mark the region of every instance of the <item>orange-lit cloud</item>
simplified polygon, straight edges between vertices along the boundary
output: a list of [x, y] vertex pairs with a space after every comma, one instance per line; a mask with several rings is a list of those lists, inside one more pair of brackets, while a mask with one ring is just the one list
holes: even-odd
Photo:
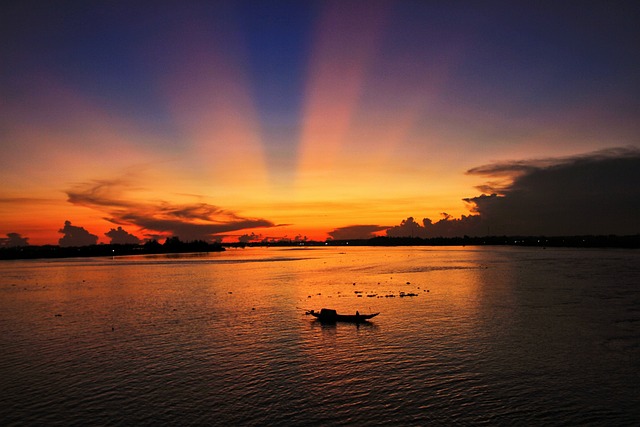
[[147, 235], [177, 236], [186, 241], [199, 240], [212, 240], [221, 234], [233, 231], [276, 226], [272, 222], [265, 219], [243, 217], [232, 211], [205, 203], [184, 203], [180, 204], [164, 201], [138, 201], [132, 195], [130, 183], [124, 180], [101, 180], [78, 185], [67, 191], [69, 202], [75, 205], [92, 208], [106, 215], [104, 219], [114, 224], [136, 226]]
[[377, 233], [386, 230], [389, 226], [369, 225], [357, 225], [353, 226], [346, 226], [337, 228], [327, 233], [332, 239], [339, 240], [368, 239], [375, 237]]

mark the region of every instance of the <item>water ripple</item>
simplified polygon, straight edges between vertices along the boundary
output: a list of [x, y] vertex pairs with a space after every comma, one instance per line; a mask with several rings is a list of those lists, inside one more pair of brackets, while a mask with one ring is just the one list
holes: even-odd
[[[252, 263], [250, 251], [211, 260], [134, 260], [114, 265], [108, 261], [40, 263], [12, 263], [0, 285], [2, 306], [0, 346], [0, 418], [4, 425], [382, 425], [637, 425], [640, 420], [638, 353], [640, 338], [636, 292], [629, 284], [640, 283], [639, 270], [609, 264], [638, 262], [636, 252], [617, 252], [615, 260], [600, 261], [597, 251], [577, 253], [591, 257], [579, 273], [566, 270], [578, 256], [573, 251], [546, 252], [542, 258], [532, 251], [412, 251], [406, 248], [383, 249], [355, 248], [342, 254], [315, 249], [313, 258], [294, 257], [296, 251], [259, 252]], [[382, 313], [371, 325], [323, 325], [295, 310], [313, 294], [314, 306], [331, 306], [345, 312], [364, 311], [358, 298], [336, 298], [353, 292], [353, 281], [365, 287], [383, 280], [408, 281], [403, 277], [387, 278], [388, 271], [411, 273], [411, 283], [428, 283], [430, 293], [411, 300], [398, 298], [368, 299], [365, 304]]]

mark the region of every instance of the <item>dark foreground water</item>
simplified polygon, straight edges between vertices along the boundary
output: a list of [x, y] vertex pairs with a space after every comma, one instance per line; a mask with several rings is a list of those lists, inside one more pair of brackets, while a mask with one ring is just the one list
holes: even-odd
[[[640, 421], [640, 250], [469, 248], [367, 248], [251, 249], [204, 255], [0, 262], [0, 425], [434, 425], [638, 425]], [[301, 309], [333, 308], [345, 313], [381, 311], [370, 325], [320, 325]]]

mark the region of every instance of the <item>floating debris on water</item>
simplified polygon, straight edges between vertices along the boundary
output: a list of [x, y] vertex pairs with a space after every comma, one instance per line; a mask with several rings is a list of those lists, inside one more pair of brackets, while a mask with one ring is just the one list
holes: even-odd
[[402, 297], [414, 297], [419, 295], [416, 293], [410, 293], [400, 292], [399, 296]]

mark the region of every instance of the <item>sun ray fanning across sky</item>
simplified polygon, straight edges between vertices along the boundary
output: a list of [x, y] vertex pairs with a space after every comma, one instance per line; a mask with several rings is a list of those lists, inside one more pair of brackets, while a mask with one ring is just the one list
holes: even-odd
[[312, 45], [305, 98], [303, 129], [301, 137], [301, 156], [298, 171], [301, 186], [305, 187], [305, 179], [327, 179], [332, 175], [339, 157], [343, 152], [344, 146], [350, 143], [348, 138], [358, 107], [366, 77], [375, 56], [379, 37], [383, 28], [386, 7], [378, 2], [372, 2], [370, 7], [363, 10], [354, 10], [354, 2], [327, 2], [314, 28], [314, 41]]
[[215, 195], [217, 187], [240, 188], [244, 191], [263, 191], [266, 180], [265, 161], [255, 103], [251, 95], [249, 78], [247, 74], [246, 51], [233, 19], [232, 12], [222, 6], [207, 11], [209, 17], [193, 12], [173, 23], [166, 41], [154, 42], [155, 66], [163, 71], [157, 72], [157, 86], [165, 100], [172, 122], [179, 130], [181, 150], [190, 163], [189, 168], [211, 184], [210, 194]]
[[[123, 227], [118, 233], [142, 239], [170, 237], [219, 239], [310, 238], [404, 233], [485, 234], [488, 229], [533, 233], [638, 233], [637, 175], [640, 145], [640, 66], [638, 2], [590, 2], [578, 8], [568, 3], [514, 4], [439, 3], [414, 1], [229, 1], [149, 4], [136, 2], [34, 3], [11, 0], [0, 5], [0, 237], [3, 242], [57, 243], [65, 223], [84, 228], [105, 244], [113, 227]], [[559, 176], [563, 185], [549, 184]]]

